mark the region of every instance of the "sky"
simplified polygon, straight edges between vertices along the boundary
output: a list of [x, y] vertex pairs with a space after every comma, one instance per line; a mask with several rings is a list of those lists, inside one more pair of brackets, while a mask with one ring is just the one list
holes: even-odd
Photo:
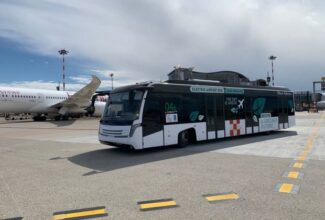
[[270, 54], [277, 57], [274, 63], [275, 85], [285, 86], [293, 90], [312, 90], [312, 81], [319, 81], [325, 74], [325, 12], [325, 2], [306, 0], [202, 0], [198, 1], [188, 0], [62, 0], [0, 0], [0, 86], [9, 86], [54, 89], [61, 80], [62, 62], [58, 50], [64, 48], [70, 52], [66, 57], [66, 81], [68, 90], [77, 90], [87, 83], [93, 75], [97, 75], [102, 81], [101, 89], [111, 89], [110, 73], [114, 73], [114, 87], [145, 81], [159, 81], [167, 79], [167, 74], [172, 71], [174, 66], [193, 67], [195, 71], [208, 72], [227, 70], [240, 72], [253, 80], [266, 77], [267, 72], [271, 73]]

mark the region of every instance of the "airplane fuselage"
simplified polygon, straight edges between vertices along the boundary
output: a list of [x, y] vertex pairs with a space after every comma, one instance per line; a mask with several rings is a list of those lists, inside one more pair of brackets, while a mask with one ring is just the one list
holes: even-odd
[[20, 88], [0, 87], [0, 112], [3, 113], [46, 113], [53, 112], [54, 114], [58, 110], [50, 107], [67, 99], [75, 92], [62, 91], [48, 90], [36, 89]]
[[320, 110], [325, 110], [325, 93], [320, 94], [322, 95], [321, 98], [322, 99], [318, 102], [317, 103], [317, 108]]
[[[0, 87], [0, 113], [24, 113], [45, 114], [43, 113], [52, 114], [57, 114], [59, 110], [55, 108], [50, 107], [66, 100], [76, 92], [68, 91], [62, 91], [50, 90], [38, 89], [18, 88], [4, 87]], [[100, 115], [104, 107], [106, 100], [100, 100], [95, 102], [95, 111], [94, 115]], [[81, 111], [79, 107], [74, 110], [73, 107], [69, 113], [84, 113], [87, 111]], [[84, 106], [85, 108], [88, 106]]]

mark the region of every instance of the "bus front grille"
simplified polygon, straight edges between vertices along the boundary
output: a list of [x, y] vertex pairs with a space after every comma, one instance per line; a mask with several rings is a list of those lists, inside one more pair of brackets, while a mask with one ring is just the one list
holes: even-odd
[[129, 131], [123, 130], [115, 130], [103, 129], [102, 127], [100, 134], [101, 132], [101, 135], [105, 136], [120, 137], [128, 137], [129, 133]]

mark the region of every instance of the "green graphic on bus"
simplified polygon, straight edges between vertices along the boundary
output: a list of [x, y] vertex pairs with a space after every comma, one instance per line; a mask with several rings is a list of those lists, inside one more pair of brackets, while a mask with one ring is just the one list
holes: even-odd
[[191, 122], [195, 122], [197, 120], [199, 113], [198, 111], [194, 111], [190, 113], [190, 120]]
[[252, 108], [253, 110], [254, 115], [258, 116], [262, 115], [261, 114], [264, 110], [266, 99], [264, 98], [258, 98], [254, 100]]
[[174, 103], [172, 102], [166, 102], [165, 105], [165, 112], [176, 112], [177, 110], [177, 109]]

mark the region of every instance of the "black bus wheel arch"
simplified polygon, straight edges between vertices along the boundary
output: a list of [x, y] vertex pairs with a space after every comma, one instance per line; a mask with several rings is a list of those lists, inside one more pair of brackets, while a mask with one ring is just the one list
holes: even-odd
[[191, 129], [185, 130], [179, 133], [178, 138], [178, 145], [176, 146], [183, 148], [181, 147], [186, 147], [188, 144], [193, 143], [196, 141], [196, 133], [194, 129], [192, 127]]

